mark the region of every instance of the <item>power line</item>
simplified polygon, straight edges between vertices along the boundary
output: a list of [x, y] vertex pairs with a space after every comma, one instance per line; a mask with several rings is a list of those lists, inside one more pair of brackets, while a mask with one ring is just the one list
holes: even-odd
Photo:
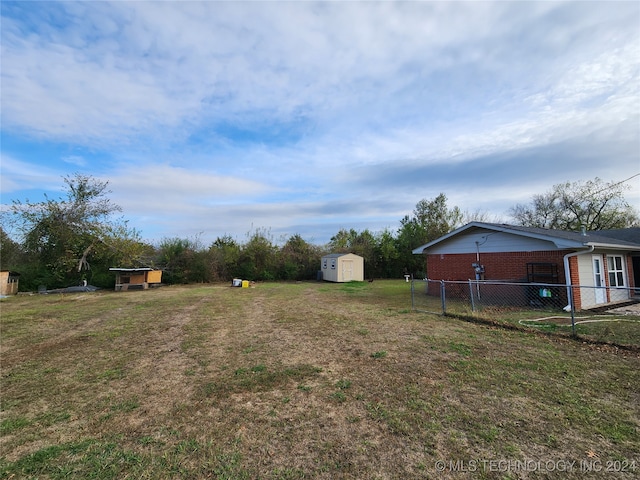
[[611, 185], [612, 186], [616, 186], [620, 184], [624, 183], [638, 176], [640, 176], [640, 173], [636, 173], [630, 177], [615, 184]]
[[624, 183], [636, 177], [640, 176], [640, 172], [635, 174], [628, 178], [613, 184], [608, 185], [600, 190], [595, 192], [593, 192], [593, 195], [597, 194], [603, 191], [608, 190], [614, 187]]

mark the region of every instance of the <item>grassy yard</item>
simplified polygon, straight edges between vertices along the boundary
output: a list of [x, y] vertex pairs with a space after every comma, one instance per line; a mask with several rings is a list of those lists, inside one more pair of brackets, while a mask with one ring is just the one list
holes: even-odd
[[[575, 331], [575, 336], [579, 340], [595, 343], [603, 343], [633, 350], [640, 351], [640, 319], [639, 315], [617, 314], [595, 314], [588, 311], [582, 311], [574, 313]], [[556, 310], [540, 310], [492, 307], [473, 312], [460, 310], [454, 313], [466, 318], [484, 320], [506, 326], [512, 326], [522, 329], [530, 329], [566, 337], [574, 335], [570, 313]]]
[[[529, 329], [561, 336], [574, 336], [571, 314], [557, 307], [553, 308], [533, 308], [513, 307], [494, 305], [482, 305], [472, 309], [468, 299], [463, 300], [447, 298], [446, 311], [448, 315], [471, 320], [515, 327], [521, 329]], [[575, 332], [575, 337], [581, 340], [596, 343], [604, 343], [634, 350], [640, 350], [640, 315], [626, 312], [592, 312], [588, 310], [574, 312]], [[417, 294], [416, 311], [437, 313], [442, 312], [442, 306], [440, 298], [436, 296], [428, 296]]]
[[452, 318], [410, 312], [410, 290], [404, 280], [349, 284], [309, 283], [266, 283], [247, 289], [218, 285], [167, 287], [145, 291], [19, 296], [0, 301], [1, 352], [0, 478], [190, 478], [244, 479], [577, 478], [638, 478], [640, 474], [640, 359], [638, 353], [527, 332], [470, 323]]

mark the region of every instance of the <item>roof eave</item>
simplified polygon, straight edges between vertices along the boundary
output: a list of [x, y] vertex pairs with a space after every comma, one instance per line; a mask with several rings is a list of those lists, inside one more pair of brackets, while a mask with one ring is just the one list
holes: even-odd
[[428, 243], [416, 248], [412, 250], [412, 254], [423, 254], [426, 249], [445, 240], [462, 232], [470, 228], [476, 227], [487, 228], [486, 224], [483, 224], [479, 222], [471, 222], [448, 233]]
[[584, 242], [557, 237], [552, 235], [529, 232], [525, 232], [511, 228], [507, 225], [503, 226], [502, 225], [479, 222], [471, 222], [433, 241], [412, 250], [412, 254], [424, 254], [427, 249], [467, 230], [475, 227], [522, 236], [550, 242], [554, 244], [557, 249], [581, 249], [593, 247], [627, 251], [636, 251], [633, 246], [614, 243], [591, 242], [587, 241]]
[[596, 242], [589, 242], [584, 245], [587, 246], [593, 246], [594, 248], [612, 250], [617, 250], [631, 252], [635, 252], [640, 250], [640, 246], [623, 245], [617, 244], [604, 243]]

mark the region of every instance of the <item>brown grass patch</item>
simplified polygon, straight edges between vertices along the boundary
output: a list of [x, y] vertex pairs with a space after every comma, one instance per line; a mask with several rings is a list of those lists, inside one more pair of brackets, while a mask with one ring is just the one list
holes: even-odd
[[[595, 451], [603, 463], [609, 460], [640, 461], [639, 407], [640, 359], [630, 352], [600, 351], [577, 343], [434, 316], [410, 313], [410, 292], [403, 282], [342, 285], [322, 283], [260, 284], [248, 290], [219, 285], [162, 288], [152, 291], [85, 294], [83, 300], [51, 296], [19, 297], [2, 302], [2, 429], [0, 475], [21, 477], [124, 478], [460, 478], [455, 468], [480, 460], [577, 461], [585, 460], [587, 451]], [[468, 478], [537, 478], [532, 472], [498, 472], [485, 468]], [[585, 472], [576, 471], [542, 473], [553, 478], [584, 478]], [[446, 461], [445, 471], [439, 471], [437, 461]]]

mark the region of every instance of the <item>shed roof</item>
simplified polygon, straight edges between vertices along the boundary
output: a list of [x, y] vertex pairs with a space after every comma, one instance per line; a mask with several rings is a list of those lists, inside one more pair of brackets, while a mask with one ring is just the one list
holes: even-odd
[[350, 255], [362, 258], [358, 255], [351, 253], [336, 253], [332, 254], [328, 254], [323, 256], [322, 258], [338, 258], [343, 256]]
[[119, 268], [115, 267], [113, 268], [109, 268], [109, 271], [120, 272], [138, 272], [151, 271], [158, 270], [149, 267], [133, 268]]
[[[475, 230], [486, 230], [513, 234], [525, 237], [548, 241], [556, 245], [557, 249], [580, 249], [593, 246], [603, 248], [626, 250], [640, 250], [640, 241], [635, 242], [622, 239], [623, 234], [619, 231], [596, 231], [578, 232], [503, 224], [476, 222], [472, 222], [411, 251], [415, 254], [422, 254], [431, 247], [465, 232], [471, 232]], [[614, 232], [608, 236], [605, 232]]]

